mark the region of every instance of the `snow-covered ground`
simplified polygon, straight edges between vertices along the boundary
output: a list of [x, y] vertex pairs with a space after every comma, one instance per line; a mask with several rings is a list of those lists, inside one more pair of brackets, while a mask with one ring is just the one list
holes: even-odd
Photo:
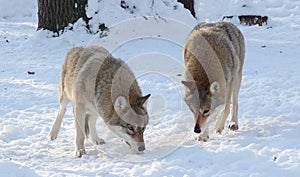
[[[80, 21], [74, 25], [74, 30], [66, 32], [59, 37], [53, 38], [49, 31], [36, 31], [37, 23], [37, 5], [35, 0], [0, 0], [0, 156], [0, 176], [8, 177], [59, 176], [208, 176], [298, 176], [300, 172], [300, 61], [300, 1], [292, 0], [257, 0], [245, 1], [241, 0], [215, 1], [203, 0], [195, 2], [197, 22], [190, 13], [174, 0], [146, 0], [142, 2], [135, 0], [126, 1], [130, 8], [126, 10], [117, 5], [115, 1], [105, 1], [89, 0], [88, 14], [94, 17], [92, 28], [96, 28], [98, 22], [103, 22], [112, 29], [107, 38], [98, 39], [98, 35], [87, 34]], [[86, 45], [101, 43], [109, 48], [115, 56], [128, 62], [136, 76], [144, 94], [152, 93], [148, 106], [150, 121], [145, 134], [146, 150], [144, 154], [134, 156], [123, 141], [106, 128], [101, 119], [97, 123], [98, 134], [106, 141], [106, 145], [96, 146], [89, 141], [86, 142], [87, 155], [80, 158], [74, 158], [74, 140], [75, 132], [71, 105], [68, 107], [58, 139], [51, 143], [47, 138], [50, 128], [59, 106], [57, 96], [60, 71], [63, 58], [67, 50], [74, 46]], [[182, 100], [183, 88], [180, 83], [182, 70], [181, 43], [189, 29], [199, 22], [208, 21], [220, 21], [224, 15], [234, 15], [233, 21], [244, 34], [246, 42], [246, 54], [242, 85], [239, 97], [239, 130], [235, 132], [225, 129], [221, 135], [212, 133], [208, 142], [194, 142], [193, 117]], [[268, 15], [269, 19], [267, 26], [243, 26], [237, 21], [237, 16], [247, 14]], [[156, 20], [153, 28], [148, 28], [150, 19], [145, 20], [145, 24], [133, 31], [130, 22], [134, 21], [137, 26], [144, 23], [135, 21], [144, 16], [154, 16]], [[28, 72], [36, 72], [31, 76]]]

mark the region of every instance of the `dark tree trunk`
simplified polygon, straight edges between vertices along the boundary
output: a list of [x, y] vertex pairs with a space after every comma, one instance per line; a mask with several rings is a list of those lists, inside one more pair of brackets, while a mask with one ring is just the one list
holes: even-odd
[[183, 4], [186, 9], [190, 10], [191, 14], [196, 18], [195, 14], [194, 5], [194, 0], [177, 0], [177, 2], [179, 2]]
[[74, 23], [80, 18], [84, 18], [82, 19], [86, 22], [86, 26], [89, 30], [88, 22], [91, 19], [87, 17], [85, 7], [87, 6], [88, 0], [38, 0], [38, 30], [41, 29], [46, 29], [56, 33], [59, 34], [59, 31], [63, 30], [70, 23]]

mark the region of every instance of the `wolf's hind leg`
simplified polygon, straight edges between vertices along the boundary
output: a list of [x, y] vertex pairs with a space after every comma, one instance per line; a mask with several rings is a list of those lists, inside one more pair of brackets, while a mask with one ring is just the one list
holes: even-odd
[[105, 143], [104, 140], [98, 137], [96, 129], [97, 115], [91, 114], [87, 120], [85, 121], [88, 121], [88, 126], [90, 134], [93, 144], [98, 145], [104, 144]]
[[60, 101], [60, 106], [59, 111], [56, 118], [53, 123], [49, 134], [49, 139], [52, 141], [56, 139], [57, 137], [61, 126], [62, 120], [66, 111], [66, 107], [69, 101], [69, 99], [68, 99], [66, 94], [64, 92], [63, 94]]

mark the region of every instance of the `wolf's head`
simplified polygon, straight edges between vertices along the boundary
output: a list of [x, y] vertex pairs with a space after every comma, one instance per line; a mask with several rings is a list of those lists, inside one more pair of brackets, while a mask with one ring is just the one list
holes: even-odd
[[109, 128], [120, 137], [125, 140], [125, 142], [129, 145], [133, 152], [138, 153], [142, 153], [145, 149], [144, 137], [143, 134], [145, 130], [148, 123], [149, 117], [145, 105], [145, 103], [150, 96], [150, 94], [142, 97], [137, 98], [134, 104], [129, 104], [123, 96], [119, 96], [115, 101], [114, 105], [115, 115], [108, 123]]
[[201, 127], [202, 127], [206, 124], [208, 117], [217, 111], [216, 108], [225, 103], [224, 98], [220, 92], [220, 84], [216, 81], [206, 87], [201, 86], [197, 86], [195, 82], [193, 81], [182, 81], [182, 82], [186, 88], [185, 91], [185, 95], [184, 99], [189, 108], [192, 112], [194, 117], [194, 132], [196, 133], [200, 133], [201, 131]]

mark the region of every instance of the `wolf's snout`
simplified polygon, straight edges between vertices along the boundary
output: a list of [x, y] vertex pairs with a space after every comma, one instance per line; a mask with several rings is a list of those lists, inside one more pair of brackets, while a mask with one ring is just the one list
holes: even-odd
[[198, 134], [201, 133], [201, 129], [199, 125], [200, 124], [196, 124], [194, 128], [194, 132]]
[[145, 146], [143, 145], [142, 145], [138, 147], [138, 151], [142, 152], [143, 151], [145, 150]]

